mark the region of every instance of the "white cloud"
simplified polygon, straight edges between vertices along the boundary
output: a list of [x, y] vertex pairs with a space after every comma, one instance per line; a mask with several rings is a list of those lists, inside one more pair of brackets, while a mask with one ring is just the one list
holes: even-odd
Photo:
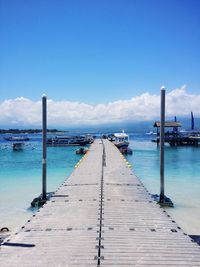
[[[128, 100], [120, 100], [106, 104], [90, 105], [85, 103], [64, 101], [58, 101], [48, 100], [48, 126], [63, 126], [86, 124], [94, 124], [111, 123], [125, 121], [149, 120], [159, 118], [160, 110], [160, 95], [152, 95], [148, 92], [132, 98]], [[28, 126], [41, 125], [41, 101], [37, 101], [35, 102], [29, 99], [22, 97], [17, 97], [19, 98], [6, 100], [0, 103], [0, 125], [24, 125]], [[166, 116], [189, 116], [190, 111], [194, 111], [196, 115], [200, 116], [200, 95], [189, 94], [186, 89], [186, 85], [166, 93]]]

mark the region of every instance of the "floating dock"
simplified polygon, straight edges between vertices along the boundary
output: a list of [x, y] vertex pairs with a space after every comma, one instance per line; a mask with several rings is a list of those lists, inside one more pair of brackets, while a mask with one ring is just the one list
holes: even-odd
[[0, 266], [38, 267], [42, 266], [55, 267], [87, 267], [92, 266], [131, 267], [135, 266], [140, 267], [165, 267], [169, 266], [178, 267], [200, 267], [200, 247], [190, 239], [173, 220], [152, 198], [141, 182], [133, 173], [129, 165], [116, 147], [107, 140], [96, 140], [91, 146], [89, 152], [85, 155], [72, 174], [58, 189], [50, 200], [16, 233], [4, 241], [0, 249]]
[[[200, 140], [200, 132], [198, 131], [194, 131], [194, 124], [190, 131], [182, 132], [178, 130], [179, 126], [180, 128], [181, 126], [180, 122], [174, 121], [165, 121], [164, 127], [168, 129], [172, 128], [172, 130], [170, 131], [165, 132], [165, 135], [164, 142], [169, 143], [170, 146], [199, 146]], [[156, 121], [153, 126], [157, 128], [157, 138], [152, 140], [152, 141], [157, 143], [158, 145], [160, 142], [160, 133], [159, 131], [161, 124], [159, 121]]]
[[[199, 146], [200, 140], [200, 134], [196, 135], [186, 136], [176, 135], [170, 134], [166, 134], [164, 139], [165, 143], [167, 143], [171, 146]], [[160, 139], [158, 136], [156, 139], [152, 140], [152, 141], [157, 143], [158, 144], [160, 143]]]

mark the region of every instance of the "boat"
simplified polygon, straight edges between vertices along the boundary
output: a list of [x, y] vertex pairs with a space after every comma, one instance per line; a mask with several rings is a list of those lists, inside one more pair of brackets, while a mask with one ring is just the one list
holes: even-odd
[[49, 138], [47, 141], [47, 146], [84, 146], [93, 142], [93, 140], [87, 136], [54, 136], [56, 137]]
[[128, 155], [132, 155], [133, 153], [132, 149], [128, 148], [130, 147], [124, 147], [126, 148], [122, 147], [120, 148], [119, 149], [122, 154]]
[[13, 151], [19, 151], [23, 150], [24, 143], [20, 142], [16, 142], [18, 143], [13, 143], [12, 148], [13, 146]]
[[158, 134], [152, 131], [148, 131], [150, 132], [147, 132], [144, 134], [149, 135], [154, 135]]
[[195, 130], [194, 121], [194, 116], [192, 110], [191, 113], [191, 129], [183, 130], [185, 129], [183, 129], [179, 131], [179, 135], [182, 137], [187, 137], [191, 139], [192, 138], [199, 139], [200, 133], [200, 131], [196, 129]]
[[122, 154], [128, 154], [132, 155], [133, 151], [128, 147], [129, 145], [129, 137], [124, 131], [124, 130], [120, 133], [115, 133], [111, 136], [110, 136], [109, 140], [113, 142], [118, 149], [119, 149]]
[[84, 147], [81, 148], [76, 150], [76, 154], [82, 155], [86, 154], [88, 150], [83, 148]]
[[124, 131], [124, 130], [120, 133], [114, 133], [113, 136], [113, 142], [118, 149], [123, 149], [128, 148], [129, 142], [129, 137]]
[[30, 138], [26, 136], [27, 137], [21, 136], [11, 136], [3, 138], [8, 141], [15, 141], [13, 142], [22, 141], [20, 142], [25, 141], [29, 141], [30, 139]]

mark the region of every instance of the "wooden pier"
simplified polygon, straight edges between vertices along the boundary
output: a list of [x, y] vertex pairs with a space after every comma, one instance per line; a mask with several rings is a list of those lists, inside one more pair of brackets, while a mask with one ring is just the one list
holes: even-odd
[[131, 266], [152, 267], [177, 266], [182, 267], [191, 266], [196, 267], [200, 266], [200, 247], [187, 236], [166, 212], [155, 202], [139, 180], [133, 173], [130, 167], [114, 145], [107, 140], [96, 140], [91, 146], [90, 150], [84, 157], [70, 177], [58, 189], [55, 194], [21, 229], [18, 233], [14, 234], [4, 242], [0, 249], [0, 266], [37, 267], [41, 266], [64, 267], [80, 267], [99, 266], [126, 267]]
[[[164, 142], [169, 144], [171, 146], [199, 146], [200, 140], [200, 132], [198, 131], [194, 131], [193, 129], [190, 131], [182, 132], [178, 130], [179, 126], [180, 128], [181, 126], [180, 122], [174, 121], [165, 121], [164, 127], [167, 129], [173, 129], [170, 131], [168, 130], [165, 134]], [[157, 143], [158, 145], [160, 142], [160, 133], [159, 131], [161, 124], [159, 121], [156, 121], [153, 126], [157, 128], [157, 135], [156, 139], [153, 139], [152, 141]]]

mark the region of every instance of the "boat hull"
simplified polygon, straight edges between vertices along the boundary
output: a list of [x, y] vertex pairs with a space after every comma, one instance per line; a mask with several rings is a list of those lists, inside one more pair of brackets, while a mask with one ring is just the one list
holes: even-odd
[[48, 140], [47, 142], [47, 146], [59, 146], [57, 147], [64, 146], [84, 146], [88, 144], [90, 143], [87, 141], [78, 141], [80, 142], [73, 141], [75, 142], [60, 140]]
[[66, 146], [66, 147], [69, 146], [84, 146], [87, 144], [61, 144], [51, 143], [47, 143], [47, 146], [61, 147]]
[[27, 137], [5, 137], [4, 139], [7, 141], [11, 141], [15, 142], [22, 141], [28, 141], [31, 139]]
[[13, 147], [12, 145], [13, 149], [13, 151], [22, 151], [23, 149], [24, 143], [13, 143]]
[[117, 143], [114, 142], [115, 146], [119, 149], [124, 149], [128, 148], [129, 142]]

